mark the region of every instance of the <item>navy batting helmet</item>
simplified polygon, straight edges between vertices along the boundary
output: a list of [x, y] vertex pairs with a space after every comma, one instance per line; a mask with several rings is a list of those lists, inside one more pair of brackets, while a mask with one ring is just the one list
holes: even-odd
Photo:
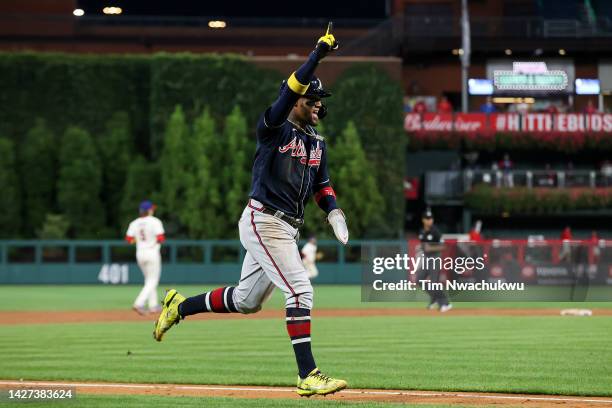
[[[316, 98], [320, 99], [329, 97], [333, 94], [323, 88], [321, 80], [317, 77], [313, 76], [311, 80], [308, 88], [306, 92], [302, 97], [311, 98]], [[319, 120], [327, 116], [328, 110], [325, 104], [321, 104], [318, 113]], [[287, 86], [287, 81], [284, 79], [279, 90], [280, 95]]]
[[321, 80], [314, 75], [304, 96], [307, 97], [316, 97], [321, 98], [330, 97], [332, 94], [328, 91], [324, 89]]
[[[303, 96], [306, 97], [312, 97], [323, 98], [330, 97], [332, 94], [328, 91], [324, 89], [321, 81], [317, 76], [313, 76], [311, 80], [308, 88], [306, 92]], [[284, 90], [287, 85], [287, 81], [283, 79], [281, 86], [279, 90], [279, 94]]]

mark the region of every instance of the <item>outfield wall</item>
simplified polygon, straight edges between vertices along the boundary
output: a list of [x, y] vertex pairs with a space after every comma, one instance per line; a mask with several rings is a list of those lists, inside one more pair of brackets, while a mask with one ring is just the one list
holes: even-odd
[[[513, 240], [459, 241], [447, 236], [439, 261], [453, 260], [452, 265], [444, 263], [439, 276], [441, 281], [490, 282], [524, 282], [529, 285], [542, 286], [560, 286], [583, 289], [595, 285], [602, 285], [612, 289], [612, 240], [589, 241], [550, 240], [546, 241]], [[109, 241], [66, 240], [60, 241], [26, 240], [0, 241], [0, 284], [141, 284], [144, 278], [135, 262], [135, 247], [119, 240]], [[162, 283], [185, 284], [207, 284], [238, 282], [245, 251], [239, 240], [168, 240], [162, 247]], [[370, 268], [364, 269], [365, 265], [374, 265], [374, 258], [395, 257], [399, 254], [408, 254], [416, 260], [421, 254], [420, 244], [417, 240], [397, 241], [367, 241], [355, 240], [344, 246], [334, 240], [319, 240], [318, 245], [318, 262], [319, 276], [312, 281], [316, 284], [367, 284], [368, 279], [380, 279], [384, 276]], [[385, 272], [384, 279], [408, 279], [415, 281], [416, 275], [397, 266]], [[470, 257], [475, 259], [481, 256], [483, 267], [479, 268], [458, 265]]]
[[[26, 240], [0, 241], [0, 284], [138, 284], [143, 282], [143, 277], [135, 261], [135, 248], [120, 240], [108, 241], [65, 240], [61, 241]], [[161, 283], [175, 283], [179, 284], [198, 283], [225, 283], [238, 281], [245, 251], [238, 240], [197, 241], [193, 240], [168, 240], [162, 247], [163, 262]], [[317, 265], [320, 272], [314, 283], [341, 284], [357, 284], [361, 282], [360, 258], [362, 241], [356, 241], [345, 247], [334, 240], [319, 241], [319, 249], [323, 257]]]

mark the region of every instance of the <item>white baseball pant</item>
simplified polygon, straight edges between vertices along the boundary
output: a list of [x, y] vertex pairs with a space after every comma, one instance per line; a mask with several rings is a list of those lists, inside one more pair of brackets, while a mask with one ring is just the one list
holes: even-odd
[[157, 292], [161, 271], [161, 254], [157, 251], [148, 251], [143, 253], [139, 252], [136, 254], [137, 262], [144, 276], [144, 285], [142, 289], [134, 302], [134, 306], [140, 308], [144, 308], [146, 302], [149, 309], [157, 308], [159, 306]]
[[252, 198], [242, 214], [239, 223], [240, 240], [247, 252], [243, 263], [240, 280], [233, 293], [233, 300], [238, 310], [242, 313], [254, 313], [260, 310], [263, 302], [267, 300], [276, 285], [284, 294], [286, 301], [286, 308], [299, 308], [312, 309], [313, 303], [313, 290], [301, 258], [297, 244], [298, 230], [279, 218], [261, 212], [262, 204]]
[[311, 280], [316, 278], [317, 276], [318, 278], [319, 272], [317, 266], [313, 263], [307, 263], [305, 262], [304, 264], [307, 271], [308, 277]]

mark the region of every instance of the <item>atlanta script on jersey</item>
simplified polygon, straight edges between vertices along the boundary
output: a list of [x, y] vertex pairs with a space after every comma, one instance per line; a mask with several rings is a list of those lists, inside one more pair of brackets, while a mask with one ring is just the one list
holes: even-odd
[[307, 126], [305, 130], [287, 120], [278, 127], [269, 127], [266, 123], [264, 113], [259, 120], [257, 127], [257, 145], [253, 169], [252, 187], [250, 197], [295, 218], [303, 218], [304, 208], [309, 198], [314, 194], [316, 199], [319, 195], [334, 194], [330, 184], [326, 161], [326, 143], [324, 138], [316, 133], [315, 128]]

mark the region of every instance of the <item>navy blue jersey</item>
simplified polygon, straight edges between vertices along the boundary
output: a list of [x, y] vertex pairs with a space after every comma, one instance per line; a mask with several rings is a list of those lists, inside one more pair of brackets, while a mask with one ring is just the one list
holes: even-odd
[[[317, 48], [289, 79], [281, 89], [278, 97], [259, 119], [256, 130], [257, 144], [254, 162], [250, 197], [262, 203], [267, 207], [284, 212], [288, 216], [302, 219], [307, 201], [314, 195], [319, 207], [328, 213], [337, 207], [335, 193], [331, 186], [326, 164], [327, 154], [325, 141], [312, 126], [293, 124], [288, 118], [292, 109], [299, 98], [305, 95], [309, 87], [320, 58]], [[316, 84], [322, 89], [320, 81]]]
[[256, 129], [257, 143], [253, 169], [252, 187], [250, 197], [261, 202], [267, 206], [281, 211], [290, 216], [297, 218], [303, 218], [304, 210], [306, 204], [313, 194], [330, 186], [330, 181], [327, 169], [326, 160], [327, 153], [325, 139], [317, 134], [314, 128], [310, 126], [303, 129], [287, 120], [278, 127], [269, 126], [266, 122], [265, 113], [260, 118]]

